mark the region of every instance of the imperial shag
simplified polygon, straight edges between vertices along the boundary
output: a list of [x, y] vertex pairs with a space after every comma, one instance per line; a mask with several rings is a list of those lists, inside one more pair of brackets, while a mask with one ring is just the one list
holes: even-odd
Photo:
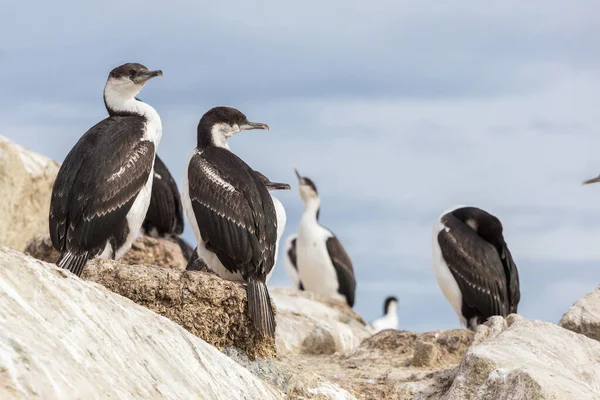
[[296, 248], [296, 258], [299, 278], [305, 290], [315, 292], [324, 296], [343, 299], [351, 308], [354, 304], [356, 284], [353, 267], [350, 259], [337, 237], [328, 229], [322, 226], [318, 221], [320, 209], [320, 199], [315, 185], [311, 179], [302, 176], [295, 170], [299, 183], [299, 191], [304, 204], [304, 209], [297, 233]]
[[150, 71], [143, 65], [129, 62], [110, 71], [104, 90], [104, 102], [109, 116], [88, 130], [69, 152], [60, 168], [52, 190], [49, 220], [50, 235], [53, 245], [61, 254], [57, 265], [78, 275], [82, 273], [87, 260], [96, 257], [118, 259], [130, 248], [141, 227], [150, 202], [155, 154], [162, 135], [162, 124], [158, 113], [149, 105], [135, 98], [147, 81], [163, 74], [160, 70]]
[[453, 308], [464, 326], [474, 330], [476, 326], [485, 322], [489, 317], [497, 315], [502, 316], [517, 312], [520, 295], [519, 280], [517, 268], [503, 236], [503, 226], [498, 218], [481, 209], [474, 207], [457, 207], [442, 214], [433, 227], [433, 260], [435, 275], [442, 292]]
[[266, 277], [274, 266], [277, 237], [277, 215], [272, 199], [267, 188], [255, 171], [229, 149], [228, 138], [243, 130], [256, 129], [269, 129], [266, 124], [249, 122], [245, 115], [236, 109], [228, 107], [217, 107], [206, 112], [200, 120], [197, 131], [197, 145], [188, 162], [185, 177], [183, 203], [198, 243], [197, 254], [212, 271], [226, 279], [246, 283], [250, 316], [260, 335], [274, 337], [275, 327], [274, 316], [266, 283]]

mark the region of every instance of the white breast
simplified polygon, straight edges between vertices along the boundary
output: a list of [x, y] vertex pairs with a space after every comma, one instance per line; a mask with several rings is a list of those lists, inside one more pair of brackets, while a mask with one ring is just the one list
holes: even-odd
[[147, 213], [151, 198], [153, 179], [153, 173], [151, 172], [144, 186], [138, 194], [131, 208], [126, 217], [128, 227], [129, 231], [124, 244], [115, 251], [115, 259], [119, 259], [130, 249], [140, 230]]
[[266, 280], [267, 284], [271, 277], [277, 264], [276, 265], [277, 261], [279, 249], [279, 243], [285, 227], [287, 219], [286, 213], [282, 203], [274, 196], [271, 196], [274, 206], [276, 212], [277, 222], [277, 238], [276, 242], [274, 258], [274, 262], [272, 270], [268, 274]]
[[337, 298], [345, 301], [345, 298], [338, 293], [339, 284], [337, 279], [337, 275], [328, 253], [326, 246], [326, 240], [332, 236], [331, 232], [319, 225], [312, 215], [306, 214], [302, 218], [298, 229], [297, 248], [297, 262], [299, 278], [303, 285], [305, 290], [314, 292], [329, 297]]
[[466, 325], [466, 320], [462, 315], [462, 294], [455, 279], [443, 258], [438, 239], [438, 235], [442, 230], [447, 229], [438, 218], [433, 227], [432, 242], [432, 256], [435, 275], [439, 286], [442, 292], [458, 316], [461, 324]]
[[375, 320], [371, 323], [371, 327], [377, 332], [388, 329], [398, 329], [398, 318], [396, 313], [389, 313], [384, 316], [379, 318]]

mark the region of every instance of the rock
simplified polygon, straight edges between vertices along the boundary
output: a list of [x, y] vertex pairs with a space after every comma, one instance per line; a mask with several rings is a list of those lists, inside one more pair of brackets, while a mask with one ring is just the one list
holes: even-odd
[[600, 286], [595, 290], [576, 302], [563, 316], [559, 324], [564, 328], [584, 335], [596, 340], [600, 341]]
[[330, 399], [351, 400], [356, 398], [338, 385], [327, 380], [311, 371], [304, 371], [290, 367], [287, 363], [277, 360], [268, 360], [264, 359], [250, 360], [246, 354], [235, 348], [228, 348], [224, 352], [259, 378], [283, 393], [288, 398], [294, 399], [298, 398], [303, 399], [321, 399], [325, 400]]
[[347, 353], [338, 353], [330, 355], [290, 354], [283, 357], [284, 362], [299, 374], [309, 371], [319, 375], [324, 379], [338, 385], [358, 398], [373, 399], [400, 399], [425, 398], [438, 399], [451, 385], [455, 369], [472, 340], [473, 332], [466, 330], [439, 331], [419, 334], [405, 331], [385, 330], [363, 341], [359, 347]]
[[52, 187], [60, 165], [54, 161], [15, 144], [3, 136], [0, 136], [0, 244], [19, 250], [23, 249], [31, 237], [43, 230], [48, 232], [49, 207]]
[[528, 320], [516, 315], [511, 315], [507, 320], [507, 328], [496, 335], [492, 334], [489, 338], [469, 349], [459, 367], [455, 378], [444, 398], [448, 400], [493, 399], [575, 399], [579, 400], [600, 398], [600, 343], [547, 322]]
[[[176, 242], [166, 239], [159, 239], [146, 236], [139, 236], [134, 242], [131, 249], [118, 262], [132, 265], [145, 264], [150, 264], [172, 269], [185, 270], [187, 262], [183, 256], [181, 249]], [[58, 259], [60, 255], [53, 247], [48, 233], [44, 233], [33, 237], [26, 246], [24, 252], [37, 259], [51, 263], [55, 263]]]
[[94, 259], [90, 261], [84, 270], [81, 278], [99, 283], [109, 289], [174, 321], [190, 332], [218, 348], [237, 347], [248, 353], [251, 358], [264, 357], [271, 358], [276, 356], [275, 342], [271, 339], [262, 337], [257, 334], [248, 314], [246, 291], [240, 284], [224, 280], [210, 273], [163, 268], [152, 265], [130, 265], [111, 260]]
[[139, 236], [134, 242], [131, 249], [125, 253], [120, 262], [132, 265], [149, 264], [181, 270], [185, 270], [187, 263], [179, 245], [174, 241], [168, 239], [154, 238], [147, 236]]
[[270, 293], [278, 309], [276, 344], [279, 353], [330, 354], [337, 352], [345, 352], [356, 348], [363, 340], [372, 334], [361, 317], [343, 302], [323, 297], [313, 293], [290, 288], [269, 288]]
[[[214, 348], [174, 323], [96, 284], [84, 281], [52, 265], [38, 261], [5, 247], [0, 248], [0, 399], [39, 398], [53, 400], [113, 398], [124, 399], [282, 399], [284, 395], [254, 376], [247, 370]], [[167, 273], [176, 272], [162, 269]]]

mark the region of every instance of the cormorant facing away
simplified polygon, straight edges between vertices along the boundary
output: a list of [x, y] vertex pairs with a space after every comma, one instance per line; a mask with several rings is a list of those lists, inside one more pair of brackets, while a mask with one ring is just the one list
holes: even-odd
[[457, 207], [442, 214], [433, 226], [433, 259], [435, 275], [443, 294], [450, 303], [464, 326], [474, 330], [476, 326], [485, 322], [489, 317], [497, 315], [503, 316], [517, 312], [520, 295], [519, 280], [517, 268], [503, 236], [503, 227], [498, 218], [481, 209], [474, 207]]
[[197, 146], [192, 153], [186, 170], [183, 197], [183, 205], [198, 242], [197, 252], [211, 270], [223, 278], [246, 283], [250, 316], [260, 335], [274, 337], [275, 329], [274, 316], [265, 278], [273, 268], [277, 238], [277, 214], [268, 190], [254, 170], [230, 150], [227, 139], [242, 130], [257, 129], [269, 129], [266, 124], [249, 122], [245, 115], [236, 109], [228, 107], [216, 107], [205, 113], [198, 124], [197, 137]]
[[143, 65], [129, 62], [110, 71], [104, 90], [104, 102], [109, 116], [88, 130], [69, 152], [59, 170], [52, 192], [49, 219], [50, 234], [53, 245], [61, 254], [57, 265], [70, 271], [77, 275], [81, 274], [88, 259], [96, 257], [118, 259], [129, 249], [140, 229], [150, 202], [155, 154], [162, 135], [161, 119], [155, 109], [135, 98], [147, 81], [163, 74], [160, 70], [150, 71]]
[[337, 237], [328, 229], [319, 224], [318, 219], [320, 208], [320, 200], [315, 184], [308, 177], [303, 177], [295, 170], [299, 183], [299, 191], [304, 204], [304, 209], [297, 233], [296, 248], [296, 256], [299, 278], [305, 290], [314, 292], [329, 297], [344, 299], [351, 308], [354, 304], [356, 284], [352, 263], [350, 259]]
[[178, 243], [186, 260], [189, 260], [192, 255], [193, 250], [191, 246], [180, 237], [184, 230], [184, 217], [180, 194], [175, 181], [168, 169], [160, 157], [156, 153], [154, 169], [152, 192], [150, 203], [145, 219], [142, 225], [142, 232], [149, 236], [157, 238], [159, 237], [168, 239]]
[[370, 324], [373, 329], [377, 332], [388, 329], [398, 329], [398, 321], [397, 310], [398, 302], [397, 297], [391, 296], [385, 299], [384, 304], [383, 316], [375, 320]]

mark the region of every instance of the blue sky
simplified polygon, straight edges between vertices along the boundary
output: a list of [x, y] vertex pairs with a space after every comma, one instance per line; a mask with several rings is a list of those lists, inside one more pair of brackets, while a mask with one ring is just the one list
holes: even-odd
[[[285, 3], [270, 0], [251, 4], [244, 2], [165, 2], [153, 1], [105, 1], [94, 4], [72, 1], [45, 3], [14, 2], [4, 5], [0, 31], [0, 134], [59, 161], [87, 129], [105, 116], [101, 93], [108, 71], [121, 63], [133, 61], [164, 71], [164, 76], [147, 84], [140, 96], [162, 114], [164, 133], [159, 152], [181, 185], [186, 159], [194, 146], [197, 121], [206, 110], [217, 104], [240, 108], [251, 120], [269, 123], [270, 132], [245, 132], [229, 141], [233, 150], [254, 167], [274, 180], [292, 183], [293, 191], [277, 194], [288, 210], [287, 234], [295, 230], [302, 208], [292, 167], [315, 180], [322, 196], [322, 222], [337, 234], [353, 259], [358, 281], [357, 309], [368, 321], [379, 315], [383, 299], [390, 293], [400, 298], [400, 328], [420, 331], [458, 327], [457, 318], [437, 287], [431, 263], [431, 227], [442, 211], [458, 203], [479, 206], [498, 216], [505, 225], [505, 236], [519, 268], [522, 291], [520, 313], [528, 317], [557, 322], [570, 305], [600, 283], [600, 186], [581, 187], [581, 181], [600, 173], [600, 93], [600, 8], [595, 1], [506, 1], [496, 5], [464, 0], [445, 4], [430, 1], [378, 2], [345, 1]], [[289, 285], [281, 257], [272, 282], [276, 285]]]

